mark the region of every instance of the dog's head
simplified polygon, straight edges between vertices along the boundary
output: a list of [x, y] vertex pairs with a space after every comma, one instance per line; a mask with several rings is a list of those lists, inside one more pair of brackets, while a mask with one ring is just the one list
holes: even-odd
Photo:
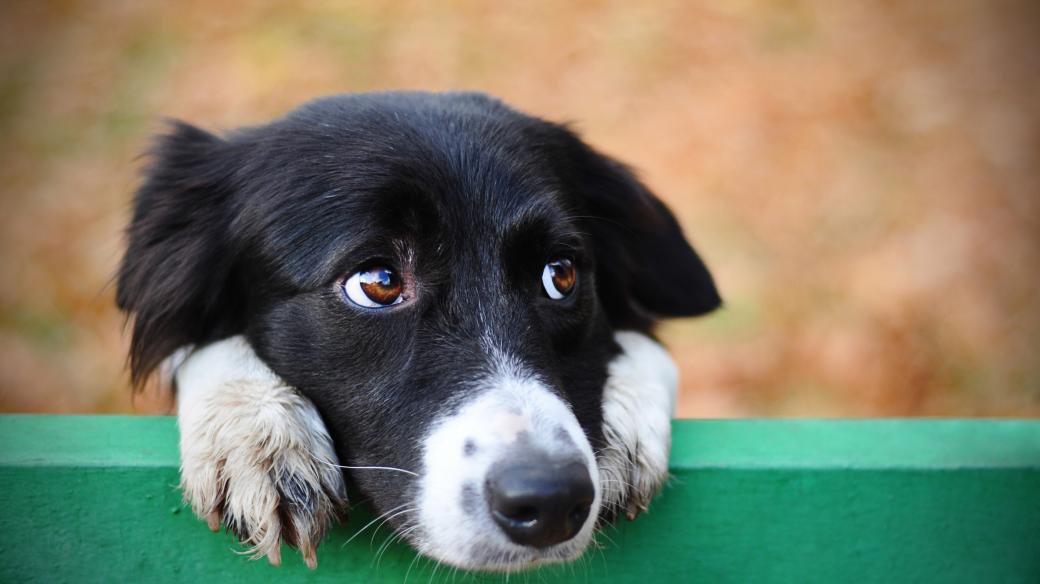
[[132, 373], [140, 381], [177, 348], [244, 333], [269, 368], [317, 404], [345, 465], [406, 468], [416, 474], [355, 472], [350, 479], [378, 510], [409, 509], [390, 520], [420, 550], [439, 559], [467, 567], [500, 568], [574, 557], [586, 547], [597, 519], [605, 514], [598, 459], [606, 448], [603, 395], [610, 363], [621, 351], [613, 334], [620, 329], [647, 331], [655, 318], [703, 314], [721, 303], [711, 277], [667, 209], [624, 166], [592, 150], [565, 127], [521, 114], [480, 94], [391, 93], [341, 96], [311, 102], [277, 122], [217, 137], [181, 123], [159, 141], [145, 183], [138, 194], [117, 296], [121, 306], [133, 314]]

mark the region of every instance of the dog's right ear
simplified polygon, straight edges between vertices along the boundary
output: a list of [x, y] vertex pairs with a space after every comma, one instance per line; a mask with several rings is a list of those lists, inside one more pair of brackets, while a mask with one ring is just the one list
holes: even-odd
[[713, 278], [706, 265], [687, 240], [671, 211], [623, 164], [586, 146], [573, 132], [565, 130], [563, 134], [564, 154], [558, 158], [564, 163], [559, 172], [569, 181], [571, 190], [579, 194], [578, 217], [584, 231], [595, 244], [598, 296], [615, 327], [647, 330], [657, 318], [686, 317], [706, 314], [720, 307], [722, 302]]
[[205, 342], [233, 332], [239, 308], [229, 301], [229, 288], [234, 258], [226, 235], [230, 222], [228, 210], [236, 164], [232, 144], [188, 124], [174, 122], [169, 132], [159, 137], [150, 152], [151, 162], [145, 171], [145, 179], [135, 196], [132, 222], [127, 230], [128, 247], [118, 273], [117, 304], [133, 321], [130, 354], [131, 376], [135, 387], [140, 387], [161, 362], [180, 347]]

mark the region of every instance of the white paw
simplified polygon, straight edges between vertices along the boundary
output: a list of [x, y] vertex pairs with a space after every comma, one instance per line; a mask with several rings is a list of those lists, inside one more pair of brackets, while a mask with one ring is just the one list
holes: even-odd
[[266, 555], [273, 565], [280, 564], [280, 541], [299, 549], [309, 567], [316, 567], [316, 547], [332, 522], [342, 517], [346, 509], [345, 486], [331, 440], [313, 404], [277, 378], [256, 356], [246, 341], [237, 337], [210, 345], [190, 355], [177, 371], [178, 401], [178, 420], [181, 436], [181, 486], [196, 515], [206, 519], [211, 529], [218, 530], [221, 521], [249, 547], [254, 559]]
[[598, 455], [601, 482], [604, 494], [605, 517], [611, 519], [622, 512], [631, 520], [647, 508], [651, 500], [668, 479], [668, 464], [671, 441], [671, 419], [674, 412], [678, 378], [676, 366], [665, 349], [647, 336], [629, 331], [615, 333], [615, 338], [623, 352], [609, 364], [607, 382], [604, 389], [603, 426], [606, 446]]

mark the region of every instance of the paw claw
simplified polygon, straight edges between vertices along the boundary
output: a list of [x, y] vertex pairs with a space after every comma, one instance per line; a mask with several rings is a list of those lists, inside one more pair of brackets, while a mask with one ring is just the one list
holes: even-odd
[[214, 510], [207, 515], [206, 520], [209, 529], [213, 532], [218, 532], [220, 528], [221, 520], [219, 512]]
[[640, 513], [640, 509], [631, 498], [626, 505], [626, 509], [625, 516], [629, 521], [633, 521], [637, 518]]
[[315, 550], [312, 548], [307, 551], [303, 553], [303, 559], [308, 568], [312, 570], [316, 569], [318, 564]]
[[[648, 510], [649, 504], [649, 498], [632, 494], [631, 493], [625, 505], [626, 509], [625, 514], [626, 518], [630, 521], [634, 520], [640, 515]], [[659, 483], [653, 490], [653, 493], [658, 492], [661, 487]]]
[[267, 554], [268, 562], [273, 566], [280, 566], [281, 562], [281, 554], [280, 547], [276, 546], [270, 550]]

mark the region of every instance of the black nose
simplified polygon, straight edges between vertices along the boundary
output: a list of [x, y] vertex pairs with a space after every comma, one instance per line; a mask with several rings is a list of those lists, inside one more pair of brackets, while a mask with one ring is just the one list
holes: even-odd
[[486, 484], [490, 510], [495, 521], [512, 541], [521, 545], [543, 548], [566, 541], [579, 531], [587, 518], [594, 498], [594, 488], [585, 463], [576, 460], [556, 461], [545, 455], [537, 455], [496, 463], [489, 472]]

